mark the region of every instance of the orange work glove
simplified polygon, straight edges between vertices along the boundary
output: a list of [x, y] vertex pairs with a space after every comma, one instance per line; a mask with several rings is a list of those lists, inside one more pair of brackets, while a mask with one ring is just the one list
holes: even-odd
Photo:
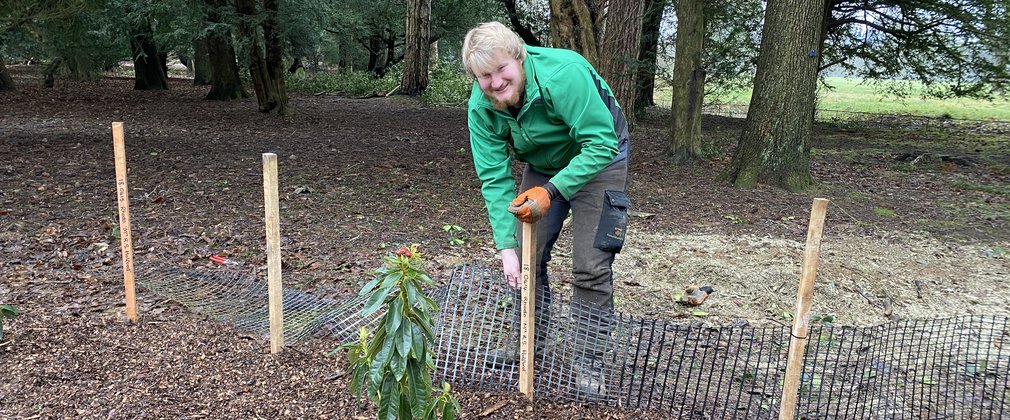
[[515, 215], [521, 221], [527, 223], [534, 223], [546, 215], [550, 207], [551, 199], [549, 192], [544, 188], [540, 186], [535, 186], [520, 194], [511, 202], [508, 211]]

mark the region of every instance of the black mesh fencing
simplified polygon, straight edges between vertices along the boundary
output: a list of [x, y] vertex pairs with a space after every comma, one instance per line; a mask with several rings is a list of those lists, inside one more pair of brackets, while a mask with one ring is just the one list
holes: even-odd
[[[537, 320], [534, 388], [536, 397], [669, 412], [675, 418], [778, 418], [790, 338], [789, 325], [753, 326], [743, 320], [719, 326], [699, 321], [656, 320], [590, 308], [556, 293], [542, 298]], [[966, 316], [948, 319], [910, 320], [860, 328], [813, 324], [808, 334], [796, 412], [797, 418], [964, 419], [1001, 419], [1010, 417], [1010, 333], [1007, 316]], [[435, 325], [436, 380], [496, 392], [518, 392], [518, 291], [505, 285], [498, 270], [463, 264], [454, 270], [447, 284], [428, 293], [440, 306]], [[219, 270], [153, 267], [137, 277], [141, 286], [236, 327], [264, 334], [268, 332], [266, 282], [253, 275]], [[373, 327], [383, 313], [360, 317], [364, 299], [356, 296], [343, 302], [318, 298], [302, 291], [284, 290], [285, 342], [289, 345], [313, 336], [331, 336], [343, 343], [357, 340], [359, 327]]]

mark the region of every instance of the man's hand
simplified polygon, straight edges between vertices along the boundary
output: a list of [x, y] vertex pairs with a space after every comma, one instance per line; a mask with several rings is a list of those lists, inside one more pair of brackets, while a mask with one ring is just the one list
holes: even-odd
[[527, 223], [535, 223], [547, 214], [550, 207], [551, 199], [549, 192], [544, 188], [540, 186], [535, 186], [520, 194], [511, 202], [508, 211], [515, 215], [521, 221]]
[[520, 279], [521, 271], [520, 263], [515, 249], [511, 248], [507, 248], [500, 251], [503, 267], [503, 272], [510, 287], [515, 288], [521, 287]]

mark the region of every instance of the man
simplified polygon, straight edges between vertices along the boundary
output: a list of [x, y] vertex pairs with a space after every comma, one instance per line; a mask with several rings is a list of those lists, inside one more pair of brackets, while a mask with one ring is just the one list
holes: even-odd
[[[516, 34], [498, 22], [479, 24], [466, 35], [461, 55], [465, 69], [475, 80], [468, 106], [468, 121], [473, 157], [491, 223], [496, 248], [500, 251], [504, 274], [510, 286], [519, 287], [520, 265], [517, 254], [522, 222], [537, 223], [537, 303], [538, 321], [537, 347], [542, 348], [550, 294], [546, 269], [565, 218], [572, 212], [573, 295], [571, 309], [575, 324], [576, 386], [589, 396], [605, 395], [602, 358], [613, 317], [613, 297], [612, 262], [623, 245], [630, 202], [626, 196], [629, 137], [626, 120], [608, 85], [586, 59], [574, 51], [526, 46]], [[513, 333], [505, 348], [495, 351], [491, 358], [500, 363], [514, 363], [518, 358], [518, 328], [512, 327]], [[526, 163], [517, 197], [511, 169], [510, 149], [516, 160]]]

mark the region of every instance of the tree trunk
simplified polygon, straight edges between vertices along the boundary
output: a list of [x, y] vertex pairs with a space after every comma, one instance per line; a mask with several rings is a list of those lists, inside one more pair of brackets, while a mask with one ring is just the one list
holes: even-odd
[[430, 43], [429, 54], [429, 65], [431, 69], [437, 69], [441, 63], [439, 54], [438, 41], [433, 41]]
[[430, 30], [431, 0], [408, 0], [408, 9], [405, 27], [405, 39], [404, 68], [401, 83], [401, 94], [412, 96], [418, 96], [427, 88], [429, 80], [428, 73], [430, 61]]
[[819, 39], [825, 0], [769, 0], [767, 4], [755, 82], [746, 122], [733, 158], [724, 176], [737, 187], [750, 188], [761, 182], [794, 191], [806, 189], [812, 184], [809, 158], [817, 73], [819, 58]]
[[701, 108], [703, 103], [705, 71], [702, 67], [702, 57], [705, 24], [704, 9], [705, 0], [679, 0], [677, 11], [677, 31], [671, 105], [672, 129], [669, 152], [672, 163], [681, 163], [703, 158], [703, 147], [701, 133]]
[[637, 87], [636, 97], [634, 106], [636, 111], [642, 110], [646, 107], [655, 105], [654, 95], [657, 64], [657, 57], [662, 19], [667, 4], [666, 0], [646, 0], [643, 9], [643, 17], [641, 43], [639, 48], [638, 67], [638, 74], [636, 78]]
[[11, 76], [10, 75], [5, 62], [2, 56], [0, 56], [0, 92], [9, 91], [16, 91], [16, 86]]
[[367, 50], [369, 51], [368, 70], [377, 78], [382, 78], [385, 73], [387, 65], [387, 58], [386, 43], [380, 35], [372, 35], [369, 39]]
[[246, 98], [250, 96], [244, 89], [239, 73], [236, 54], [232, 45], [230, 31], [224, 27], [219, 27], [207, 35], [205, 44], [207, 48], [207, 59], [210, 69], [210, 78], [211, 89], [204, 99], [225, 101], [229, 100]]
[[[193, 39], [192, 44], [194, 50], [193, 65], [194, 85], [201, 86], [210, 85], [212, 82], [212, 75], [211, 60], [209, 54], [208, 43], [209, 41], [207, 37]], [[232, 55], [234, 60], [234, 50], [232, 50]]]
[[611, 88], [619, 104], [623, 106], [625, 116], [630, 129], [634, 127], [635, 121], [634, 105], [636, 90], [637, 61], [641, 35], [643, 0], [611, 0], [608, 8], [605, 33], [603, 37], [601, 52], [601, 74]]
[[552, 46], [576, 51], [583, 55], [594, 67], [599, 67], [599, 49], [600, 15], [594, 0], [550, 0], [551, 18], [550, 22]]
[[[242, 19], [240, 26], [240, 31], [250, 46], [248, 67], [253, 84], [260, 112], [269, 113], [275, 112], [280, 115], [285, 115], [289, 112], [288, 103], [284, 81], [284, 71], [281, 54], [281, 49], [277, 18], [277, 0], [264, 0], [263, 5], [264, 16], [258, 17], [258, 8], [255, 0], [237, 0], [236, 5], [236, 10]], [[263, 21], [260, 26], [251, 25], [250, 23], [259, 20]], [[259, 34], [262, 29], [262, 38]]]
[[285, 68], [283, 60], [283, 50], [279, 18], [279, 0], [264, 0], [264, 9], [267, 15], [262, 24], [266, 48], [266, 59], [268, 75], [269, 97], [268, 105], [270, 109], [260, 111], [267, 112], [275, 112], [280, 115], [288, 115], [290, 111], [285, 82]]
[[135, 90], [168, 90], [168, 81], [163, 64], [159, 58], [161, 56], [154, 41], [152, 28], [148, 20], [135, 29], [130, 41], [133, 57], [135, 76]]

